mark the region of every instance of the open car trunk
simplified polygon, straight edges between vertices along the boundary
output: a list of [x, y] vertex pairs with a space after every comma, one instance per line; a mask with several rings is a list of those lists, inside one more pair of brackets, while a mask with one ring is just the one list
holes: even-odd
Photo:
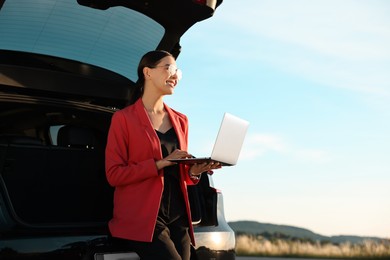
[[[98, 111], [94, 105], [87, 106], [82, 103], [69, 103], [47, 98], [43, 99], [9, 95], [0, 95], [0, 116], [2, 120], [0, 126], [0, 183], [5, 188], [2, 195], [9, 210], [9, 225], [20, 225], [26, 227], [36, 227], [45, 228], [48, 233], [54, 227], [74, 227], [90, 229], [99, 227], [104, 228], [112, 215], [113, 188], [109, 186], [105, 176], [104, 159], [104, 152], [110, 120], [113, 111], [102, 108]], [[209, 226], [217, 225], [216, 209], [217, 205], [217, 197], [215, 189], [210, 187], [208, 176], [203, 176], [199, 185], [189, 186], [189, 193], [194, 225]]]

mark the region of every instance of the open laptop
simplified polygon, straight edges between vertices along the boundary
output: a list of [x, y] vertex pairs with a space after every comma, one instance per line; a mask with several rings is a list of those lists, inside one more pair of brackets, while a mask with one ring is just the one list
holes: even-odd
[[228, 113], [225, 113], [223, 117], [217, 137], [210, 157], [196, 158], [192, 158], [172, 159], [169, 161], [180, 163], [191, 164], [209, 162], [213, 161], [216, 162], [220, 162], [222, 166], [231, 166], [236, 164], [238, 160], [239, 156], [244, 140], [249, 124], [249, 122]]

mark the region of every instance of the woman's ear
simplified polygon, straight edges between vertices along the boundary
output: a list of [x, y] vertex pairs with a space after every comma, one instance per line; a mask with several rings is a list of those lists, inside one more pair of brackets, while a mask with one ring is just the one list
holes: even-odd
[[146, 79], [150, 77], [150, 68], [146, 67], [144, 67], [143, 70], [144, 78]]

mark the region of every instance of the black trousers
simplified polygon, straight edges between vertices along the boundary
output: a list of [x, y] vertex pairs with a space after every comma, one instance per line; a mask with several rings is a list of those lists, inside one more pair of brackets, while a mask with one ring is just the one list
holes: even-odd
[[190, 260], [191, 254], [191, 243], [188, 231], [188, 222], [185, 216], [184, 216], [168, 224], [164, 223], [161, 219], [157, 220], [156, 226], [152, 242], [144, 242], [128, 240], [121, 241], [121, 244], [125, 243], [130, 250], [135, 251], [140, 256], [141, 260]]

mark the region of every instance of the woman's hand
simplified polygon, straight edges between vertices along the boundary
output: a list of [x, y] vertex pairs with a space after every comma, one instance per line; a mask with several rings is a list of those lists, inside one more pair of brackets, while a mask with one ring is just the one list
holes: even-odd
[[159, 171], [165, 167], [170, 166], [176, 164], [175, 162], [168, 161], [171, 159], [175, 159], [188, 158], [192, 157], [192, 155], [185, 151], [178, 149], [176, 149], [170, 154], [166, 157], [158, 161], [156, 161], [156, 166]]
[[222, 167], [220, 163], [212, 161], [208, 163], [195, 164], [190, 167], [189, 172], [190, 177], [195, 178], [199, 178], [202, 173], [208, 171], [215, 170], [213, 169], [218, 169]]

